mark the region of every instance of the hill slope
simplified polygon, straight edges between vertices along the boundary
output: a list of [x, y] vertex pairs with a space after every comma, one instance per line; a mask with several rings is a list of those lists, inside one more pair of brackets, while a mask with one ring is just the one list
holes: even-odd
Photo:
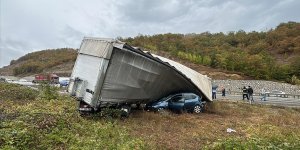
[[54, 49], [44, 50], [36, 52], [33, 52], [25, 55], [16, 60], [12, 60], [9, 66], [4, 67], [0, 69], [0, 75], [8, 75], [23, 76], [30, 75], [43, 72], [54, 72], [58, 73], [62, 75], [68, 75], [70, 74], [77, 56], [77, 53], [75, 49], [69, 48], [62, 48], [60, 49]]
[[[211, 33], [207, 32], [199, 34], [161, 34], [150, 36], [145, 36], [141, 35], [133, 38], [119, 39], [128, 43], [133, 46], [138, 46], [144, 49], [177, 61], [184, 64], [201, 73], [209, 76], [215, 79], [262, 79], [286, 81], [292, 83], [299, 82], [300, 74], [300, 23], [292, 22], [282, 23], [275, 29], [265, 32], [251, 32], [247, 33], [241, 30], [236, 32], [230, 32], [226, 34], [222, 33]], [[54, 72], [66, 75], [70, 74], [76, 58], [76, 52], [74, 49], [62, 48], [64, 49], [46, 50], [30, 53], [16, 60], [11, 61], [11, 65], [0, 69], [0, 75], [10, 75], [23, 76], [30, 75], [42, 72]]]
[[247, 33], [241, 30], [236, 32], [230, 32], [226, 34], [222, 33], [211, 33], [207, 32], [199, 34], [160, 34], [151, 36], [141, 35], [134, 38], [128, 38], [124, 39], [120, 38], [120, 40], [128, 42], [132, 45], [142, 47], [150, 51], [163, 52], [167, 53], [176, 58], [187, 60], [190, 62], [224, 70], [240, 72], [253, 78], [258, 79], [272, 79], [286, 81], [291, 81], [292, 76], [299, 78], [300, 76], [300, 23], [292, 22], [282, 23], [275, 29], [265, 32], [255, 32], [255, 31]]
[[[62, 49], [44, 50], [30, 53], [24, 56], [23, 56], [16, 60], [12, 60], [9, 66], [4, 67], [0, 69], [0, 75], [17, 76], [28, 76], [39, 73], [53, 72], [61, 76], [69, 76], [71, 73], [77, 56], [77, 52], [73, 49], [61, 48]], [[211, 68], [211, 67], [193, 63], [187, 60], [180, 59], [162, 51], [160, 52], [155, 52], [163, 56], [171, 59], [181, 63], [199, 72], [215, 79], [248, 79], [249, 77], [242, 75], [238, 72], [226, 71], [226, 70]]]

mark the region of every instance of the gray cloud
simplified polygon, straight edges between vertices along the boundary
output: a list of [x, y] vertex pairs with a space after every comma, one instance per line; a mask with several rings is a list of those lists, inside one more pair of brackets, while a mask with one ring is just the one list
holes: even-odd
[[[156, 0], [149, 1], [145, 0], [142, 0], [138, 1], [128, 1], [118, 6], [124, 16], [124, 18], [135, 23], [155, 23], [166, 22], [173, 19], [182, 17], [183, 16], [188, 14], [189, 10], [192, 6], [194, 4], [189, 1], [187, 1], [183, 3], [181, 1], [175, 0], [166, 1]], [[127, 9], [121, 9], [122, 8], [129, 8]]]
[[281, 22], [294, 21], [300, 21], [300, 15], [298, 11], [300, 5], [300, 1], [296, 0], [235, 0], [153, 0], [125, 0], [121, 1], [113, 0], [42, 0], [0, 0], [0, 67], [8, 65], [11, 59], [15, 59], [29, 52], [48, 48], [71, 47], [78, 48], [83, 37], [85, 36], [108, 37], [115, 38], [119, 36], [126, 37], [142, 34], [152, 35], [162, 33], [199, 33], [207, 31], [214, 32], [221, 32], [236, 31], [242, 29], [246, 31], [265, 31], [275, 27]]

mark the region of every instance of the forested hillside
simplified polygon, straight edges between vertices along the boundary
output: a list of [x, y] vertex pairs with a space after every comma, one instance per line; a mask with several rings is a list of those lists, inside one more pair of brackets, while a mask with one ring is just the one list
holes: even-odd
[[[174, 34], [170, 33], [166, 34], [159, 34], [150, 36], [146, 35], [142, 35], [132, 38], [119, 38], [119, 40], [126, 42], [133, 46], [138, 46], [145, 50], [151, 51], [155, 53], [171, 56], [178, 61], [182, 60], [193, 65], [192, 68], [200, 72], [205, 69], [206, 74], [212, 77], [209, 73], [214, 71], [221, 72], [237, 73], [241, 75], [256, 79], [277, 80], [289, 82], [294, 84], [300, 82], [300, 23], [292, 22], [287, 23], [282, 23], [275, 28], [265, 32], [246, 32], [242, 30], [236, 32], [222, 33], [211, 33], [207, 32], [199, 34]], [[21, 76], [30, 75], [42, 72], [53, 71], [66, 71], [70, 74], [76, 58], [76, 49], [63, 48], [61, 49], [53, 49], [30, 53], [16, 60], [12, 60], [9, 66], [0, 69], [0, 74]], [[200, 67], [204, 65], [205, 67]]]
[[178, 58], [187, 60], [197, 64], [205, 65], [214, 68], [219, 68], [230, 71], [241, 72], [256, 79], [273, 79], [295, 83], [300, 76], [300, 23], [292, 22], [282, 23], [275, 28], [266, 32], [246, 32], [242, 30], [236, 32], [222, 33], [211, 33], [207, 32], [199, 34], [161, 34], [150, 36], [146, 35], [142, 35], [132, 38], [118, 38], [122, 41], [125, 41], [132, 45], [141, 47], [147, 50], [160, 52], [161, 51], [166, 52]]
[[71, 48], [62, 48], [58, 49], [52, 49], [44, 50], [36, 52], [33, 52], [25, 55], [16, 60], [11, 61], [9, 66], [2, 68], [1, 68], [0, 72], [5, 75], [10, 75], [12, 74], [16, 76], [21, 76], [34, 74], [38, 73], [45, 72], [52, 70], [56, 71], [60, 70], [64, 70], [68, 71], [72, 69], [74, 63], [77, 55], [76, 50]]

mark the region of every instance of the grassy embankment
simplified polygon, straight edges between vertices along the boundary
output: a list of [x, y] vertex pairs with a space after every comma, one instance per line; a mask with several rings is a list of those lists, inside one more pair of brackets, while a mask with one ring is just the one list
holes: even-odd
[[[170, 113], [158, 114], [137, 110], [132, 113], [130, 117], [124, 120], [101, 117], [98, 115], [87, 117], [81, 117], [76, 110], [77, 105], [76, 101], [66, 96], [58, 96], [48, 89], [42, 93], [20, 86], [8, 84], [0, 83], [0, 149], [205, 149], [231, 149], [234, 147], [238, 149], [274, 149], [278, 148], [287, 149], [300, 149], [300, 111], [296, 109], [256, 105], [250, 105], [246, 103], [240, 102], [218, 101], [209, 106], [208, 111], [200, 115], [190, 114], [176, 114]], [[227, 128], [235, 129], [237, 133], [226, 133]]]

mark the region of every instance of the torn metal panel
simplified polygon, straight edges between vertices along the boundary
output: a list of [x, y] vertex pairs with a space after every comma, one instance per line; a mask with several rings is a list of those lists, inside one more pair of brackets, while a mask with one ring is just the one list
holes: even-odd
[[73, 93], [77, 93], [78, 90], [82, 92], [82, 86], [78, 85], [82, 82], [75, 82], [80, 80], [84, 81], [85, 93], [81, 93], [81, 99], [90, 105], [95, 108], [110, 104], [131, 103], [144, 103], [156, 100], [174, 93], [189, 92], [203, 96], [204, 100], [211, 101], [211, 80], [206, 76], [202, 75], [187, 67], [171, 60], [159, 56], [144, 52], [139, 49], [134, 48], [122, 42], [104, 39], [94, 38], [86, 38], [83, 41], [76, 61], [73, 70], [70, 82], [69, 89]]
[[164, 62], [166, 62], [173, 66], [179, 71], [192, 81], [195, 85], [199, 88], [206, 98], [210, 100], [212, 96], [211, 88], [212, 89], [211, 79], [205, 75], [203, 75], [190, 68], [187, 67], [181, 64], [166, 58], [154, 54], [150, 54], [153, 56], [158, 58]]
[[84, 39], [81, 45], [79, 53], [89, 55], [98, 57], [103, 58], [109, 59], [114, 45], [111, 43], [115, 43], [115, 45], [120, 45], [118, 46], [125, 44], [123, 43], [112, 39], [104, 38], [84, 38]]
[[106, 76], [101, 93], [101, 101], [106, 101], [117, 102], [110, 99], [114, 99], [131, 102], [146, 101], [153, 101], [165, 96], [176, 93], [183, 92], [191, 92], [195, 93], [200, 94], [200, 93], [190, 81], [181, 75], [172, 68], [166, 65], [147, 57], [141, 55], [129, 50], [121, 49], [123, 50], [114, 49], [113, 54], [110, 61], [110, 65], [107, 71]]

